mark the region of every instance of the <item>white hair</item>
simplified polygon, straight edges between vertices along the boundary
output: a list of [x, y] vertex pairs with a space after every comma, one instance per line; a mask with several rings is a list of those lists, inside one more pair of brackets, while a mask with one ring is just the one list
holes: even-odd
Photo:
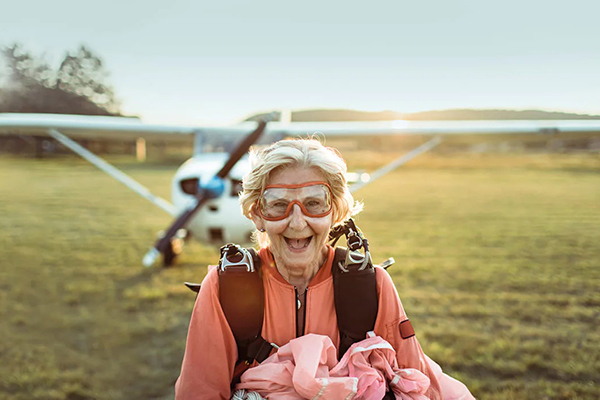
[[[259, 151], [251, 150], [250, 159], [252, 170], [243, 180], [243, 190], [239, 197], [243, 213], [247, 218], [252, 218], [253, 209], [261, 195], [273, 171], [285, 168], [316, 168], [323, 174], [325, 180], [330, 186], [332, 190], [332, 217], [334, 226], [359, 213], [362, 209], [362, 204], [355, 201], [347, 185], [346, 177], [347, 167], [339, 152], [334, 148], [326, 147], [316, 139], [291, 139], [279, 141]], [[269, 242], [266, 234], [255, 232], [255, 238], [261, 246]]]

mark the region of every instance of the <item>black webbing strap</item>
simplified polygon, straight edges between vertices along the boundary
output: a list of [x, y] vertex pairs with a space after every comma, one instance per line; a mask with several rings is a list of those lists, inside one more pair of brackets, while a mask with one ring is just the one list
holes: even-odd
[[249, 366], [255, 360], [260, 363], [268, 357], [273, 347], [270, 343], [263, 339], [261, 335], [264, 312], [264, 291], [262, 279], [260, 272], [260, 260], [253, 249], [249, 249], [253, 257], [255, 271], [249, 272], [245, 266], [230, 265], [224, 270], [219, 270], [219, 298], [222, 308], [231, 330], [235, 338], [238, 349], [238, 358], [235, 370], [240, 373], [234, 373], [234, 384], [238, 380], [240, 375], [246, 368], [242, 364]]
[[248, 359], [247, 350], [251, 343], [261, 334], [264, 310], [264, 290], [258, 264], [251, 273], [245, 266], [229, 266], [224, 270], [219, 269], [219, 301], [238, 346], [239, 359], [253, 361]]
[[260, 334], [258, 337], [253, 340], [249, 343], [247, 352], [248, 358], [255, 360], [260, 363], [269, 357], [270, 353], [273, 348], [273, 345], [265, 340]]
[[340, 335], [339, 359], [341, 359], [351, 345], [366, 338], [366, 333], [374, 329], [378, 308], [378, 299], [375, 269], [371, 266], [359, 271], [357, 265], [347, 265], [348, 272], [342, 271], [339, 267], [339, 263], [345, 263], [347, 249], [339, 247], [336, 248], [332, 270], [334, 285], [334, 301]]

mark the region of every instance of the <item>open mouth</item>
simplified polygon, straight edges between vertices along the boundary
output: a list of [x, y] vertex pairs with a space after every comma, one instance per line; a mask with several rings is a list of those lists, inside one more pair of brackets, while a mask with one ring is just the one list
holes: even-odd
[[284, 237], [285, 240], [289, 247], [294, 250], [300, 250], [305, 248], [309, 246], [309, 245], [312, 240], [312, 236], [308, 236], [310, 237], [302, 238], [292, 238]]

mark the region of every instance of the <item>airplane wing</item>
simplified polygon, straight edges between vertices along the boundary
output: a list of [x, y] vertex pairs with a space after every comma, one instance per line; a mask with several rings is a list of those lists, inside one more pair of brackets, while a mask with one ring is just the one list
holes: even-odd
[[[296, 122], [286, 123], [270, 122], [265, 132], [269, 138], [278, 138], [288, 136], [304, 136], [316, 134], [332, 135], [450, 135], [473, 134], [516, 134], [573, 132], [584, 133], [600, 133], [600, 120], [514, 120], [416, 121], [394, 120], [396, 121], [308, 122]], [[179, 138], [189, 141], [189, 134], [202, 133], [237, 138], [242, 137], [256, 126], [255, 122], [248, 121], [231, 126], [186, 126], [147, 124], [142, 122], [139, 118], [44, 114], [22, 114], [0, 113], [0, 134], [34, 134], [47, 135], [48, 129], [55, 129], [72, 138], [80, 139], [136, 139], [142, 137], [149, 139], [166, 139], [174, 142]]]
[[0, 113], [0, 134], [48, 135], [48, 130], [53, 129], [75, 139], [104, 139], [135, 140], [141, 137], [150, 140], [164, 140], [173, 141], [182, 140], [189, 141], [192, 134], [200, 133], [208, 129], [213, 134], [242, 136], [255, 127], [256, 123], [252, 122], [247, 122], [231, 127], [201, 127], [151, 124], [144, 123], [138, 118], [99, 116], [66, 115], [54, 114], [36, 114]]
[[330, 135], [450, 135], [473, 134], [530, 134], [534, 133], [549, 134], [562, 132], [583, 133], [600, 133], [600, 120], [489, 120], [437, 121], [416, 121], [397, 120], [393, 121], [341, 122], [293, 122], [287, 125], [282, 125], [274, 122], [269, 125], [269, 133], [277, 133], [290, 136], [319, 134]]

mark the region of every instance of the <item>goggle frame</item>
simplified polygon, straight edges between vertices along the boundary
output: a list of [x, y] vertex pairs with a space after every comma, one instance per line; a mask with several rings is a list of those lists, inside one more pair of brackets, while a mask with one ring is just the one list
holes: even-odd
[[[289, 217], [294, 204], [298, 205], [305, 216], [312, 218], [322, 218], [332, 213], [333, 209], [333, 195], [331, 187], [327, 182], [321, 181], [313, 181], [300, 184], [283, 184], [267, 185], [263, 190], [260, 197], [256, 202], [256, 208], [261, 218], [268, 221], [280, 221]], [[263, 214], [261, 205], [264, 193], [267, 189], [274, 188], [296, 189], [315, 185], [324, 185], [329, 192], [330, 206], [327, 212], [319, 214], [311, 214], [305, 207], [300, 200], [293, 200], [289, 202], [283, 215], [279, 217], [268, 217]]]

